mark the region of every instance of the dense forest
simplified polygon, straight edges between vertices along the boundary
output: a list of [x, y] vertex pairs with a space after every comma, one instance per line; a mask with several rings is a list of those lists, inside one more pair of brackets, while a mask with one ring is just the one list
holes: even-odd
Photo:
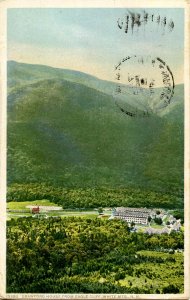
[[72, 209], [83, 208], [85, 209], [101, 207], [125, 206], [134, 207], [142, 207], [153, 208], [158, 207], [170, 209], [177, 208], [183, 209], [183, 193], [177, 190], [176, 190], [174, 196], [173, 191], [162, 192], [158, 192], [140, 189], [141, 188], [110, 188], [108, 187], [80, 188], [75, 187], [71, 188], [58, 187], [40, 183], [42, 184], [15, 184], [8, 188], [8, 192], [7, 197], [8, 201], [30, 201], [47, 199], [63, 207], [64, 209], [68, 208]]
[[178, 249], [183, 249], [183, 232], [159, 235], [150, 235], [139, 233], [130, 232], [127, 223], [117, 220], [111, 221], [99, 219], [88, 219], [74, 217], [61, 219], [52, 217], [47, 220], [40, 220], [29, 218], [22, 218], [8, 221], [7, 232], [7, 238], [8, 244], [7, 251], [7, 292], [12, 293], [120, 293], [183, 293], [183, 254], [174, 251]]

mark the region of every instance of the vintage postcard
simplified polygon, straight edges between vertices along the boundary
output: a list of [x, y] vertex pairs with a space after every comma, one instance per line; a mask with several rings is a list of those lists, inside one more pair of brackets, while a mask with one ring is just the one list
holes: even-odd
[[189, 31], [189, 2], [184, 0], [158, 1], [90, 1], [40, 1], [9, 0], [0, 2], [0, 60], [1, 96], [0, 100], [1, 166], [1, 217], [0, 296], [7, 299], [47, 299], [129, 299], [133, 298], [148, 299], [189, 299], [189, 256], [189, 219], [190, 215], [189, 204], [189, 80]]

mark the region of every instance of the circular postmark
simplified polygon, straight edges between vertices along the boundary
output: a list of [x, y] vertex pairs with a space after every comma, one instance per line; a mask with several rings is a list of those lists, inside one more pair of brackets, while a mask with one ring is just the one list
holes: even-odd
[[122, 112], [132, 117], [144, 117], [159, 113], [163, 109], [167, 107], [170, 103], [174, 93], [175, 84], [173, 75], [169, 67], [161, 58], [157, 57], [154, 58], [149, 55], [145, 56], [134, 55], [132, 56], [127, 56], [120, 61], [115, 67], [116, 77], [117, 83], [115, 92], [114, 96], [116, 105], [119, 107]]

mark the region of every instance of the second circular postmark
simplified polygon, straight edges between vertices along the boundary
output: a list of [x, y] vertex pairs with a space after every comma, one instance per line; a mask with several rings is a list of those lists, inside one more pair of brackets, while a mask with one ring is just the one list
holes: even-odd
[[167, 107], [169, 105], [174, 94], [175, 83], [174, 82], [174, 78], [171, 70], [164, 60], [159, 57], [152, 57], [149, 55], [145, 56], [135, 55], [124, 57], [115, 67], [115, 73], [117, 84], [114, 96], [116, 105], [120, 108], [121, 111], [129, 116], [134, 117], [147, 117], [152, 114], [156, 114]]

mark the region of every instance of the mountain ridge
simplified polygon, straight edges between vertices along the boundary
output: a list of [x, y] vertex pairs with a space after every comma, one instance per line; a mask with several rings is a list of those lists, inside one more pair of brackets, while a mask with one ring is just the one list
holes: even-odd
[[[77, 82], [82, 84], [83, 83], [88, 86], [93, 88], [93, 87], [101, 91], [106, 90], [108, 94], [112, 94], [115, 90], [117, 83], [111, 82], [113, 81], [104, 80], [90, 74], [74, 70], [69, 69], [55, 68], [50, 66], [34, 64], [19, 63], [15, 61], [8, 61], [7, 67], [8, 71], [8, 85], [9, 89], [19, 83], [10, 79], [16, 75], [21, 75], [22, 82], [30, 82], [30, 80], [35, 81], [39, 81], [40, 78], [44, 78], [44, 75], [48, 79], [58, 78], [62, 79], [64, 78], [69, 81]], [[26, 68], [29, 75], [28, 81], [27, 77]], [[111, 87], [111, 93], [109, 91]], [[19, 71], [21, 74], [18, 74]], [[23, 79], [24, 76], [24, 81]]]
[[[153, 115], [148, 118], [134, 118], [127, 116], [116, 107], [113, 97], [106, 93], [97, 90], [82, 83], [67, 80], [67, 78], [44, 78], [35, 82], [20, 86], [14, 81], [16, 74], [8, 72], [8, 77], [16, 84], [9, 90], [8, 99], [8, 179], [9, 184], [17, 183], [46, 182], [69, 186], [115, 186], [126, 187], [131, 185], [156, 190], [183, 189], [183, 90], [181, 86], [176, 89], [176, 97], [173, 102], [174, 107], [162, 116]], [[21, 77], [16, 78], [22, 84], [23, 72]]]

